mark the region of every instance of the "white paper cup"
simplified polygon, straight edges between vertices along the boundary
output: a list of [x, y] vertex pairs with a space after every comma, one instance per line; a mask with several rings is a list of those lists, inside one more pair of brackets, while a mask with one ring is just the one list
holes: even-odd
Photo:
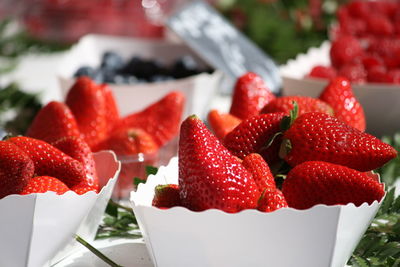
[[155, 185], [178, 182], [178, 159], [174, 157], [166, 167], [161, 167], [156, 175], [150, 175], [146, 184], [140, 184], [137, 191], [131, 193], [131, 199], [134, 211], [145, 240], [147, 248], [155, 266], [200, 266], [220, 267], [225, 266], [262, 266], [285, 267], [301, 266], [314, 267], [343, 267], [375, 215], [381, 203], [376, 201], [369, 205], [365, 203], [358, 207], [353, 204], [332, 206], [318, 205], [306, 210], [298, 210], [290, 208], [283, 208], [271, 213], [263, 213], [256, 210], [246, 210], [233, 214], [229, 214], [219, 210], [213, 209], [200, 212], [194, 212], [182, 207], [176, 207], [169, 209], [159, 209], [151, 206]]
[[[100, 35], [86, 35], [66, 54], [60, 65], [58, 72], [58, 78], [61, 86], [62, 94], [65, 96], [75, 80], [73, 75], [79, 67], [86, 65], [86, 66], [99, 67], [103, 53], [107, 51], [115, 51], [119, 54], [126, 60], [135, 55], [148, 59], [154, 59], [161, 60], [168, 64], [182, 56], [189, 54], [196, 58], [200, 64], [204, 64], [202, 60], [197, 56], [185, 45], [172, 42], [156, 40], [148, 40], [120, 37], [115, 37]], [[218, 85], [222, 76], [222, 72], [216, 71], [213, 74], [203, 73], [185, 78], [162, 82], [125, 85], [109, 84], [116, 98], [122, 116], [141, 110], [150, 104], [160, 99], [171, 91], [180, 91], [185, 95], [186, 99], [185, 109], [183, 113], [184, 118], [192, 114], [204, 117], [212, 98], [216, 93], [218, 89]]]
[[67, 245], [76, 243], [73, 239], [76, 233], [92, 241], [113, 189], [121, 164], [115, 159], [115, 155], [110, 152], [100, 152], [94, 154], [95, 161], [100, 182], [104, 186], [99, 194], [92, 191], [79, 195], [71, 190], [62, 195], [58, 195], [54, 192], [38, 193], [27, 195], [10, 195], [0, 200], [0, 211], [1, 215], [0, 228], [0, 266], [15, 267], [25, 266], [30, 267], [36, 267], [48, 265], [51, 259], [57, 255], [53, 262], [67, 255], [74, 248], [73, 244], [66, 248]]
[[[390, 135], [400, 130], [400, 85], [395, 85], [368, 83], [361, 85], [352, 84], [354, 93], [364, 109], [367, 121], [367, 132], [377, 136]], [[305, 54], [300, 54], [293, 60], [289, 60], [286, 65], [281, 66], [280, 71], [283, 81], [283, 95], [301, 95], [314, 97], [318, 97], [327, 84], [327, 80], [315, 78], [304, 78], [311, 70], [315, 65], [322, 65], [326, 66], [330, 65], [329, 50], [330, 52], [330, 42], [325, 42], [318, 48], [312, 48]]]

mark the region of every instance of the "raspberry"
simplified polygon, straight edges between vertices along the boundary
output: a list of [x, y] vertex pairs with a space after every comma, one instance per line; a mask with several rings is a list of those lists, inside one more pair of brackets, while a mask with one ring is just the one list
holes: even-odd
[[386, 17], [382, 15], [378, 14], [375, 14], [370, 16], [366, 19], [368, 31], [376, 35], [390, 35], [394, 33], [394, 27], [390, 20]]
[[365, 21], [361, 19], [358, 19], [350, 17], [345, 17], [340, 23], [340, 33], [345, 34], [360, 36], [364, 35], [367, 31], [367, 25]]
[[313, 68], [308, 76], [312, 77], [328, 79], [331, 79], [335, 77], [336, 77], [337, 74], [335, 69], [329, 66], [324, 66], [318, 65], [314, 67]]
[[368, 4], [366, 1], [356, 0], [357, 1], [350, 2], [347, 6], [348, 10], [350, 15], [359, 18], [366, 18], [368, 17], [370, 13], [370, 9]]
[[368, 70], [373, 67], [378, 66], [384, 66], [384, 64], [383, 59], [376, 55], [364, 55], [361, 59], [361, 61], [365, 69]]
[[351, 36], [342, 36], [335, 40], [332, 44], [330, 52], [330, 56], [332, 63], [333, 67], [339, 68], [343, 65], [353, 62], [357, 58], [363, 55], [363, 50], [358, 40]]
[[388, 77], [388, 81], [391, 83], [396, 84], [400, 84], [400, 69], [392, 69], [394, 70], [390, 70], [387, 75]]
[[366, 82], [367, 77], [367, 73], [364, 68], [362, 64], [352, 63], [342, 66], [338, 73], [339, 76], [343, 76], [347, 78], [352, 82], [357, 83], [362, 83]]
[[368, 82], [379, 83], [388, 83], [389, 81], [386, 70], [387, 69], [383, 66], [374, 66], [369, 69], [368, 70], [368, 74], [367, 76]]

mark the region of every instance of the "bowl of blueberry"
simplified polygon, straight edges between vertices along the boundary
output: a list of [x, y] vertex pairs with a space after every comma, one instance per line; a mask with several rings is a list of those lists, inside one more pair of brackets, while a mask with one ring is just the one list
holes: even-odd
[[78, 77], [87, 76], [99, 83], [107, 83], [112, 89], [123, 115], [139, 110], [171, 91], [181, 91], [188, 101], [184, 114], [185, 116], [195, 113], [201, 116], [205, 113], [208, 104], [216, 92], [222, 75], [208, 66], [185, 45], [167, 41], [138, 39], [122, 37], [116, 37], [100, 35], [87, 35], [80, 40], [64, 57], [58, 71], [58, 76], [63, 95]]

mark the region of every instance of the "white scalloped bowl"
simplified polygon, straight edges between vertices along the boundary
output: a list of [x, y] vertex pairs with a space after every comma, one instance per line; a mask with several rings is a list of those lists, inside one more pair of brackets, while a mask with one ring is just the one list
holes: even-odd
[[[104, 52], [109, 51], [116, 51], [126, 60], [135, 55], [148, 59], [157, 59], [169, 64], [181, 56], [189, 54], [193, 56], [201, 66], [205, 65], [203, 61], [184, 44], [170, 41], [165, 41], [112, 36], [93, 34], [89, 34], [81, 38], [77, 44], [73, 46], [63, 59], [58, 70], [58, 78], [60, 85], [62, 95], [65, 96], [75, 81], [74, 74], [78, 68], [85, 65], [96, 67], [100, 65], [101, 58]], [[183, 114], [183, 118], [195, 113], [201, 116], [205, 116], [210, 102], [217, 92], [219, 83], [222, 76], [222, 72], [216, 71], [211, 74], [206, 73], [202, 73], [185, 78], [170, 81], [135, 84], [108, 84], [113, 92], [122, 116], [141, 110], [152, 103], [158, 100], [171, 91], [181, 91], [185, 96], [186, 102]]]
[[78, 234], [89, 241], [93, 240], [116, 181], [120, 168], [120, 164], [116, 159], [115, 154], [109, 151], [103, 151], [94, 154], [96, 168], [102, 188], [98, 194], [92, 191], [79, 195], [71, 190], [62, 195], [58, 195], [54, 192], [38, 193], [26, 195], [10, 195], [0, 200], [0, 212], [1, 216], [0, 227], [0, 266], [15, 267], [24, 266], [28, 267], [47, 266], [56, 262], [73, 252], [77, 247], [73, 237]]
[[[369, 83], [360, 85], [354, 84], [353, 90], [357, 98], [363, 106], [366, 115], [367, 123], [367, 132], [377, 136], [390, 135], [400, 130], [400, 86], [396, 85]], [[283, 95], [301, 95], [315, 97], [317, 98], [327, 84], [327, 80], [315, 78], [304, 78], [315, 65], [322, 65], [326, 66], [330, 65], [329, 50], [330, 52], [330, 42], [324, 42], [319, 48], [310, 48], [306, 54], [299, 54], [294, 60], [290, 60], [284, 65], [280, 67], [280, 71], [283, 81]]]
[[365, 203], [358, 207], [353, 204], [332, 206], [318, 205], [306, 210], [298, 210], [290, 208], [284, 208], [271, 213], [263, 213], [256, 210], [246, 210], [233, 214], [214, 209], [198, 212], [194, 212], [182, 207], [176, 207], [169, 209], [159, 209], [151, 206], [155, 185], [178, 182], [178, 158], [173, 158], [167, 166], [161, 167], [156, 175], [149, 175], [146, 184], [140, 184], [137, 191], [131, 193], [131, 202], [148, 250], [154, 264], [159, 267], [166, 266], [208, 266], [212, 267], [229, 266], [262, 266], [285, 267], [301, 266], [308, 267], [343, 267], [346, 263], [382, 203], [376, 201], [369, 205]]

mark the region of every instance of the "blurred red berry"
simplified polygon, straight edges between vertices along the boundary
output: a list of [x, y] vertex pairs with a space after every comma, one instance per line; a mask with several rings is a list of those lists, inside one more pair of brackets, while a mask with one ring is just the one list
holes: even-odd
[[366, 82], [367, 78], [367, 73], [362, 64], [352, 63], [351, 64], [347, 64], [343, 66], [339, 69], [338, 74], [339, 76], [343, 76], [347, 78], [352, 82], [357, 83], [362, 83]]
[[330, 56], [332, 63], [333, 67], [339, 68], [344, 65], [352, 62], [357, 58], [363, 55], [363, 50], [361, 46], [359, 41], [355, 38], [351, 36], [341, 36], [333, 42], [331, 48], [330, 52]]
[[327, 66], [318, 65], [314, 67], [313, 67], [309, 74], [310, 77], [320, 78], [327, 79], [332, 79], [332, 78], [336, 77], [337, 74], [335, 69], [333, 67]]

